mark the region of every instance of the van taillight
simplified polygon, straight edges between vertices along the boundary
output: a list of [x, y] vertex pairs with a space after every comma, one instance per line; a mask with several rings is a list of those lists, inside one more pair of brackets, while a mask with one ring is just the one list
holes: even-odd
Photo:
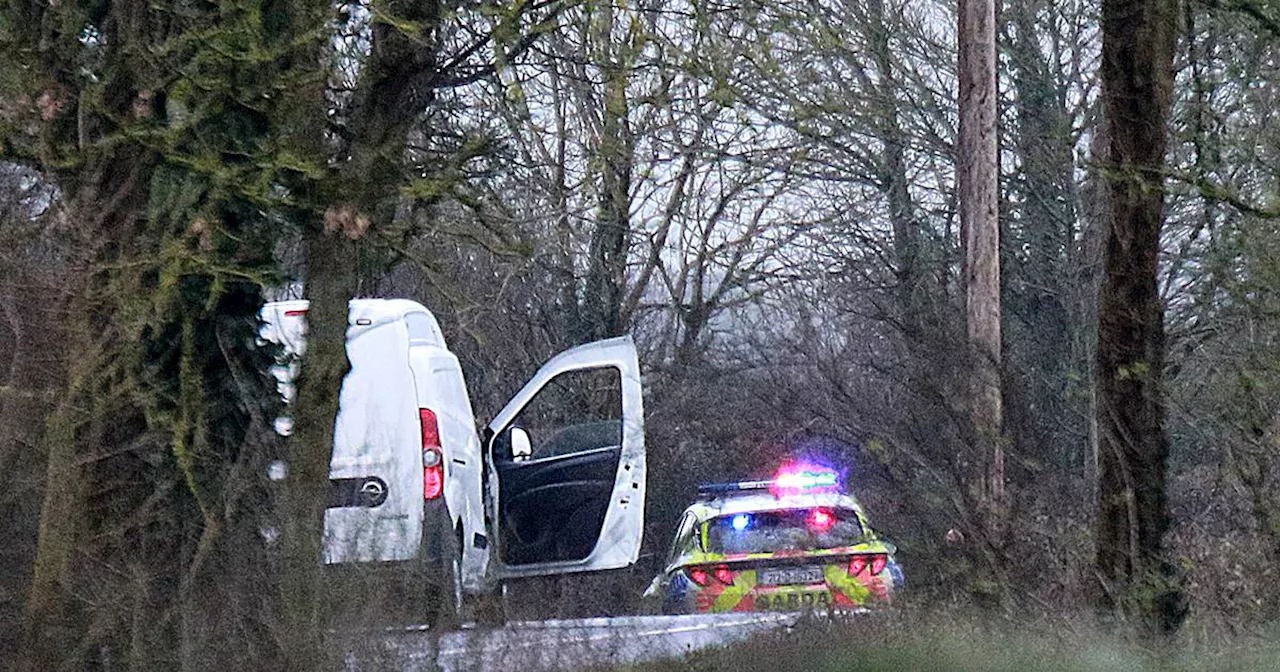
[[441, 446], [437, 418], [433, 411], [427, 408], [419, 408], [422, 436], [422, 445], [423, 449], [434, 448], [439, 450]]
[[443, 459], [437, 418], [432, 410], [425, 408], [419, 408], [422, 439], [423, 491], [424, 500], [432, 500], [440, 497], [443, 491]]
[[423, 491], [425, 500], [433, 500], [440, 497], [443, 491], [443, 479], [441, 466], [437, 465], [436, 467], [424, 468]]

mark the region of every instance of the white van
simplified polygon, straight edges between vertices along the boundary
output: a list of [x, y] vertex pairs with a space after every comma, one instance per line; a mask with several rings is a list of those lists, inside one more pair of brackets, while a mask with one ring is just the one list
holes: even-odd
[[[628, 336], [583, 345], [559, 354], [541, 368], [479, 436], [458, 358], [447, 347], [435, 317], [419, 303], [401, 299], [356, 299], [350, 302], [346, 349], [352, 367], [342, 386], [330, 471], [331, 496], [324, 523], [324, 563], [410, 563], [427, 570], [445, 625], [456, 621], [469, 597], [492, 596], [506, 578], [621, 568], [637, 561], [642, 533], [646, 476], [641, 383], [635, 346]], [[286, 355], [274, 371], [286, 402], [293, 401], [298, 356], [303, 355], [307, 301], [285, 301], [266, 304], [261, 311], [263, 339], [281, 344]], [[276, 430], [288, 434], [291, 421], [281, 417]]]

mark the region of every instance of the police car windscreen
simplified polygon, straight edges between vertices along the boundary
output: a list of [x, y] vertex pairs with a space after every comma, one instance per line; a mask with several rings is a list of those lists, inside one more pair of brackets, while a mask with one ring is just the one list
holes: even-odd
[[758, 511], [721, 516], [708, 521], [706, 551], [712, 553], [735, 554], [762, 553], [793, 550], [797, 551], [830, 549], [856, 545], [864, 540], [864, 531], [855, 513], [849, 510], [815, 508], [794, 510]]

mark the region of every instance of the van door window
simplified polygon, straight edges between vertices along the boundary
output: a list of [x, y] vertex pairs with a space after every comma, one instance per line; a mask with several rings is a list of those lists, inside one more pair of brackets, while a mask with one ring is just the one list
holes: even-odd
[[614, 368], [570, 371], [553, 378], [519, 414], [513, 426], [524, 429], [530, 440], [528, 458], [535, 460], [602, 448], [613, 448], [621, 445], [622, 429], [621, 389], [619, 372]]
[[501, 554], [503, 563], [510, 565], [582, 560], [590, 555], [599, 538], [619, 468], [623, 429], [621, 373], [614, 367], [565, 371], [555, 376], [531, 398], [494, 444], [500, 478]]

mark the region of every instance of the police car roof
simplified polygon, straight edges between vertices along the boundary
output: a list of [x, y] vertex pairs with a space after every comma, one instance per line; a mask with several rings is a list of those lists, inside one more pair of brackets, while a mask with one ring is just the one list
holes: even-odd
[[851, 509], [861, 512], [861, 507], [854, 497], [846, 493], [832, 491], [775, 495], [767, 490], [739, 492], [729, 495], [704, 498], [689, 507], [700, 520], [706, 520], [714, 517], [759, 511], [817, 508], [817, 507]]

